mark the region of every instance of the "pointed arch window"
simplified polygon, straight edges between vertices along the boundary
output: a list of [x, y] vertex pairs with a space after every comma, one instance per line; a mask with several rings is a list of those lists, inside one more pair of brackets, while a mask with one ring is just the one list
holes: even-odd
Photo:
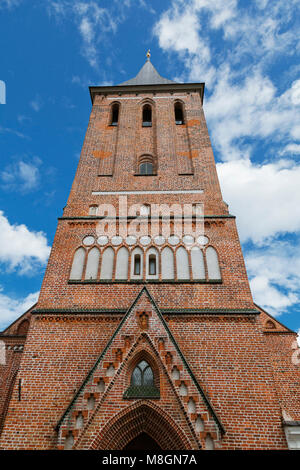
[[151, 127], [152, 125], [152, 107], [148, 104], [147, 104], [143, 106], [142, 127]]
[[137, 398], [141, 397], [146, 398], [159, 398], [160, 394], [158, 389], [155, 384], [154, 379], [154, 375], [152, 369], [146, 360], [141, 360], [137, 365], [132, 372], [130, 385], [124, 394], [124, 398]]
[[184, 118], [183, 107], [181, 103], [177, 102], [174, 106], [175, 118], [175, 123], [176, 125], [180, 125], [184, 124]]
[[113, 104], [111, 112], [111, 126], [116, 126], [118, 125], [119, 117], [119, 105], [120, 104], [116, 103], [114, 104]]

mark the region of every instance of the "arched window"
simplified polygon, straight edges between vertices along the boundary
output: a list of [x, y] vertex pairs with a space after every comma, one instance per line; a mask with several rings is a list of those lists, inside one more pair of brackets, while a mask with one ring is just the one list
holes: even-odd
[[152, 125], [152, 109], [150, 105], [148, 104], [147, 104], [143, 106], [143, 119], [142, 126], [145, 127], [151, 127]]
[[139, 174], [144, 175], [153, 175], [153, 163], [151, 162], [142, 162], [144, 163], [140, 163], [139, 168]]
[[216, 250], [212, 247], [208, 247], [205, 254], [206, 254], [207, 268], [208, 272], [208, 276], [210, 280], [221, 280], [221, 274], [219, 265], [218, 256]]
[[102, 257], [101, 272], [100, 278], [103, 280], [111, 280], [112, 278], [113, 271], [114, 255], [114, 250], [110, 247], [108, 247], [103, 253]]
[[119, 105], [118, 103], [114, 103], [111, 110], [111, 126], [116, 126], [118, 125], [119, 115]]
[[70, 280], [81, 280], [82, 276], [83, 269], [86, 251], [83, 247], [77, 249], [74, 255], [71, 271], [70, 276]]
[[184, 120], [183, 107], [181, 103], [177, 102], [176, 102], [174, 106], [175, 118], [175, 123], [176, 125], [180, 125], [184, 124]]
[[197, 247], [193, 247], [191, 251], [192, 271], [194, 281], [195, 280], [205, 280], [205, 275], [204, 258], [203, 253], [201, 249]]
[[85, 275], [85, 279], [88, 280], [92, 280], [97, 279], [98, 269], [100, 257], [100, 251], [95, 247], [89, 251], [88, 256]]
[[189, 265], [188, 254], [186, 250], [181, 245], [176, 252], [177, 273], [177, 276], [178, 280], [189, 280], [190, 278]]
[[147, 154], [145, 155], [141, 155], [138, 160], [138, 171], [140, 175], [152, 175], [156, 174], [156, 167], [154, 159], [152, 155]]
[[153, 247], [152, 247], [147, 251], [146, 266], [146, 277], [149, 279], [158, 279], [158, 251]]
[[132, 251], [131, 258], [131, 278], [136, 279], [141, 279], [143, 275], [143, 252], [140, 248], [136, 248]]
[[92, 216], [96, 216], [97, 214], [98, 206], [96, 205], [91, 205], [89, 208], [89, 215]]
[[169, 247], [165, 247], [162, 251], [161, 256], [161, 261], [162, 279], [174, 279], [174, 256], [173, 252]]
[[128, 258], [129, 256], [128, 251], [126, 247], [121, 247], [117, 254], [116, 269], [115, 279], [127, 280], [128, 274]]
[[140, 397], [147, 398], [152, 398], [159, 397], [159, 391], [155, 385], [154, 380], [154, 375], [152, 370], [149, 364], [143, 359], [134, 369], [131, 378], [130, 387], [126, 391], [123, 398], [136, 398]]

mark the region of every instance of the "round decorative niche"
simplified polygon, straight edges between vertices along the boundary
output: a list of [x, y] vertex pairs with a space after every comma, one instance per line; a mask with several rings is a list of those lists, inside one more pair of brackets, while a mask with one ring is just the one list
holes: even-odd
[[125, 242], [126, 240], [127, 245], [131, 246], [135, 244], [136, 244], [137, 240], [138, 239], [134, 236], [132, 235], [130, 236], [131, 235], [127, 236]]
[[142, 236], [140, 239], [140, 244], [144, 246], [145, 246], [149, 245], [151, 241], [151, 237], [149, 236]]
[[86, 236], [83, 240], [83, 244], [86, 246], [90, 246], [95, 242], [95, 238], [92, 236]]
[[165, 242], [165, 237], [161, 236], [156, 236], [154, 239], [154, 243], [159, 246], [163, 245]]
[[114, 236], [113, 238], [112, 236], [111, 242], [113, 246], [117, 246], [121, 244], [123, 240], [121, 236]]
[[194, 242], [194, 237], [190, 235], [185, 235], [183, 238], [183, 240], [184, 244], [188, 245], [192, 245]]
[[108, 242], [108, 237], [104, 235], [102, 236], [100, 236], [97, 240], [98, 244], [101, 246], [103, 246], [107, 244]]
[[207, 244], [208, 244], [209, 240], [208, 237], [204, 236], [199, 236], [197, 239], [198, 244], [202, 245], [203, 246]]
[[168, 242], [173, 246], [177, 245], [178, 244], [180, 240], [178, 236], [177, 235], [173, 235], [168, 238]]

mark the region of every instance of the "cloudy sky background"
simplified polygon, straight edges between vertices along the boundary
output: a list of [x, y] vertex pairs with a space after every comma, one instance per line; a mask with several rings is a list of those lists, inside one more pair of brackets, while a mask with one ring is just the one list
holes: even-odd
[[0, 330], [36, 301], [59, 216], [66, 202], [75, 172], [90, 112], [88, 85], [117, 84], [136, 75], [144, 62], [146, 49], [151, 48], [152, 61], [162, 76], [181, 82], [206, 82], [204, 108], [211, 137], [224, 199], [236, 217], [254, 300], [292, 329], [300, 331], [300, 167], [299, 163], [300, 151], [300, 8], [299, 0], [191, 0], [157, 1], [142, 0], [104, 1], [0, 0], [0, 79], [6, 83], [6, 105], [0, 105]]

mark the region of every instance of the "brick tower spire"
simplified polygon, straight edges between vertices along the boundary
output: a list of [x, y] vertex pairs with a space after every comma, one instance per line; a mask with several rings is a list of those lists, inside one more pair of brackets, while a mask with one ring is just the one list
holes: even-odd
[[[274, 339], [266, 341], [270, 318], [253, 303], [235, 221], [222, 197], [211, 145], [203, 111], [204, 83], [177, 83], [161, 77], [148, 58], [136, 77], [118, 85], [90, 87], [92, 110], [76, 174], [64, 212], [60, 218], [38, 302], [33, 312], [24, 352], [8, 409], [0, 443], [3, 448], [131, 449], [138, 448], [189, 449], [286, 448], [287, 443], [282, 423], [283, 413], [292, 423], [300, 418], [300, 409], [288, 388], [300, 373], [286, 361], [287, 385], [275, 380], [277, 363], [270, 358], [279, 349], [285, 358], [295, 334], [272, 319]], [[276, 342], [280, 336], [287, 343], [280, 348]]]

